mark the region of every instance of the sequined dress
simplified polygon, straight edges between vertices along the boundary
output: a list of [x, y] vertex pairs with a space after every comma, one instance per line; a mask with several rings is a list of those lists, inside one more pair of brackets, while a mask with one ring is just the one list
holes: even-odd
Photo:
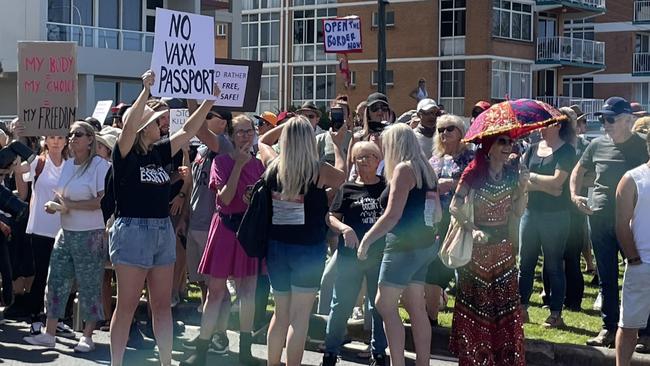
[[508, 218], [512, 210], [513, 196], [517, 183], [516, 174], [508, 174], [498, 183], [488, 181], [479, 189], [475, 191], [474, 202], [474, 223], [488, 235], [488, 244], [474, 244], [471, 263], [459, 269], [459, 286], [454, 311], [449, 350], [459, 358], [459, 365], [506, 366], [516, 366], [525, 365], [523, 322], [518, 287], [518, 274], [512, 241], [509, 237]]

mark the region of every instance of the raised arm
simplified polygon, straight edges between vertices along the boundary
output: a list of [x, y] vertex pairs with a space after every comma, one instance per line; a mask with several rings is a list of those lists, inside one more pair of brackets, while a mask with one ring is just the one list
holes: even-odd
[[129, 112], [124, 119], [122, 132], [118, 138], [117, 142], [122, 158], [126, 157], [132, 148], [138, 131], [145, 121], [142, 120], [143, 111], [150, 94], [150, 88], [153, 84], [155, 80], [155, 76], [152, 70], [148, 70], [142, 75], [143, 85], [143, 89], [138, 97], [131, 107]]
[[284, 128], [285, 124], [284, 124], [277, 126], [272, 129], [268, 131], [259, 138], [259, 143], [262, 144], [262, 143], [270, 146], [276, 143], [279, 139]]
[[[220, 145], [218, 136], [216, 134], [209, 130], [207, 124], [202, 124], [198, 131], [197, 130], [196, 137], [203, 142], [212, 152], [218, 153], [220, 149]], [[194, 113], [199, 107], [197, 101], [192, 99], [187, 99], [186, 102], [187, 102], [188, 110], [190, 114]]]
[[[198, 109], [192, 113], [180, 130], [179, 130], [172, 135], [170, 139], [172, 157], [181, 149], [182, 146], [189, 142], [190, 139], [196, 135], [199, 129], [204, 123], [207, 115], [210, 109], [214, 104], [214, 100], [204, 100]], [[214, 95], [217, 96], [220, 94], [220, 90], [215, 83], [214, 88]]]

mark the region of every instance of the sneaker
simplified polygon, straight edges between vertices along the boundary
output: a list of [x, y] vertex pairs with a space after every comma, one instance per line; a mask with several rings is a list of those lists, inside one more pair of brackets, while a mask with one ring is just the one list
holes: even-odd
[[597, 297], [595, 301], [594, 302], [592, 309], [596, 311], [601, 311], [602, 307], [602, 292], [599, 292]]
[[327, 353], [323, 355], [322, 363], [321, 361], [320, 365], [323, 366], [333, 366], [338, 362], [338, 358], [337, 355]]
[[360, 320], [364, 319], [364, 315], [362, 307], [354, 307], [352, 315], [352, 319], [355, 320]]
[[184, 340], [182, 343], [183, 347], [192, 350], [196, 349], [196, 345], [198, 338], [199, 340], [199, 335], [195, 336], [195, 337], [188, 340]]
[[546, 328], [557, 328], [562, 327], [565, 325], [561, 316], [562, 315], [555, 314], [551, 314], [544, 322], [542, 325]]
[[590, 346], [609, 347], [614, 346], [615, 338], [615, 331], [610, 331], [606, 329], [602, 329], [596, 337], [587, 340], [586, 344]]
[[209, 352], [211, 352], [219, 355], [223, 355], [227, 353], [229, 349], [229, 340], [225, 332], [217, 332], [213, 337], [210, 345]]
[[89, 337], [82, 336], [79, 341], [77, 345], [78, 346], [73, 347], [75, 352], [84, 353], [90, 352], [95, 350], [95, 345], [91, 338]]
[[650, 336], [640, 336], [637, 341], [637, 343], [635, 347], [635, 351], [639, 353], [650, 353]]
[[50, 348], [54, 348], [55, 346], [56, 340], [55, 336], [50, 335], [46, 333], [42, 333], [34, 336], [25, 337], [23, 338], [27, 343], [38, 346], [42, 346]]
[[33, 336], [40, 334], [41, 334], [41, 331], [44, 326], [44, 325], [42, 322], [38, 321], [34, 322], [30, 325], [30, 334]]
[[65, 338], [74, 339], [76, 338], [75, 333], [68, 325], [63, 322], [59, 322], [57, 323], [56, 332], [56, 336], [64, 337]]
[[373, 355], [370, 362], [370, 366], [384, 366], [387, 364], [386, 360], [386, 356], [382, 354], [376, 354], [374, 355]]

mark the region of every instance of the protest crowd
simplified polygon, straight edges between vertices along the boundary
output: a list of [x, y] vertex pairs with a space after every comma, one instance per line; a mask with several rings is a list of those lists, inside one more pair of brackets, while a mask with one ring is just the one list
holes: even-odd
[[[191, 114], [180, 130], [170, 133], [169, 104], [180, 101], [151, 98], [149, 92], [157, 76], [151, 70], [142, 75], [143, 91], [131, 105], [119, 104], [105, 123], [89, 117], [72, 123], [68, 136], [22, 137], [24, 127], [19, 119], [1, 128], [2, 147], [15, 139], [39, 154], [31, 163], [16, 161], [4, 172], [4, 185], [29, 204], [28, 215], [2, 219], [2, 270], [4, 317], [29, 317], [31, 334], [23, 340], [35, 346], [54, 347], [57, 337], [76, 338], [67, 322], [74, 298], [83, 327], [75, 352], [94, 352], [93, 332], [110, 330], [111, 364], [121, 366], [126, 347], [145, 348], [144, 335], [155, 340], [161, 365], [171, 365], [173, 339], [183, 332], [183, 323], [172, 318], [171, 308], [186, 299], [189, 285], [200, 287], [201, 334], [182, 343], [190, 355], [180, 365], [205, 365], [208, 351], [224, 355], [230, 347], [225, 332], [234, 306], [239, 314], [239, 361], [247, 365], [263, 363], [251, 355], [252, 343], [266, 343], [268, 365], [279, 365], [284, 351], [287, 365], [300, 365], [312, 312], [328, 316], [322, 365], [335, 365], [345, 339], [348, 318], [367, 319], [371, 332], [368, 354], [370, 365], [386, 365], [388, 349], [392, 365], [404, 365], [405, 335], [399, 308], [404, 307], [409, 315], [418, 365], [428, 365], [432, 331], [451, 291], [456, 296], [449, 348], [462, 365], [525, 365], [524, 330], [539, 256], [543, 259], [544, 303], [549, 312], [543, 327], [563, 328], [563, 308], [580, 312], [584, 287], [581, 255], [597, 274], [600, 287], [603, 329], [588, 345], [615, 346], [620, 365], [628, 364], [633, 351], [648, 352], [650, 245], [650, 164], [648, 158], [647, 117], [639, 118], [629, 101], [612, 96], [598, 113], [605, 134], [590, 141], [584, 137], [586, 118], [578, 106], [556, 109], [538, 101], [477, 102], [469, 120], [448, 113], [432, 99], [414, 94], [415, 109], [399, 114], [384, 94], [374, 92], [354, 106], [345, 94], [332, 99], [326, 115], [310, 101], [294, 111], [235, 116], [207, 101], [182, 100]], [[146, 325], [133, 319], [145, 287], [147, 302]], [[619, 252], [626, 261], [621, 302], [618, 287]], [[270, 321], [265, 312], [271, 298], [274, 308]], [[508, 124], [513, 115], [522, 123]]]

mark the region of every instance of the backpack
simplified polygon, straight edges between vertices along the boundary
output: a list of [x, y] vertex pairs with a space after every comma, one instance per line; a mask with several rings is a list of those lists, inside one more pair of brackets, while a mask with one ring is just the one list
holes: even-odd
[[237, 231], [237, 238], [247, 255], [254, 258], [262, 258], [266, 257], [271, 225], [271, 190], [263, 176], [257, 181], [252, 190], [250, 204], [245, 212]]

